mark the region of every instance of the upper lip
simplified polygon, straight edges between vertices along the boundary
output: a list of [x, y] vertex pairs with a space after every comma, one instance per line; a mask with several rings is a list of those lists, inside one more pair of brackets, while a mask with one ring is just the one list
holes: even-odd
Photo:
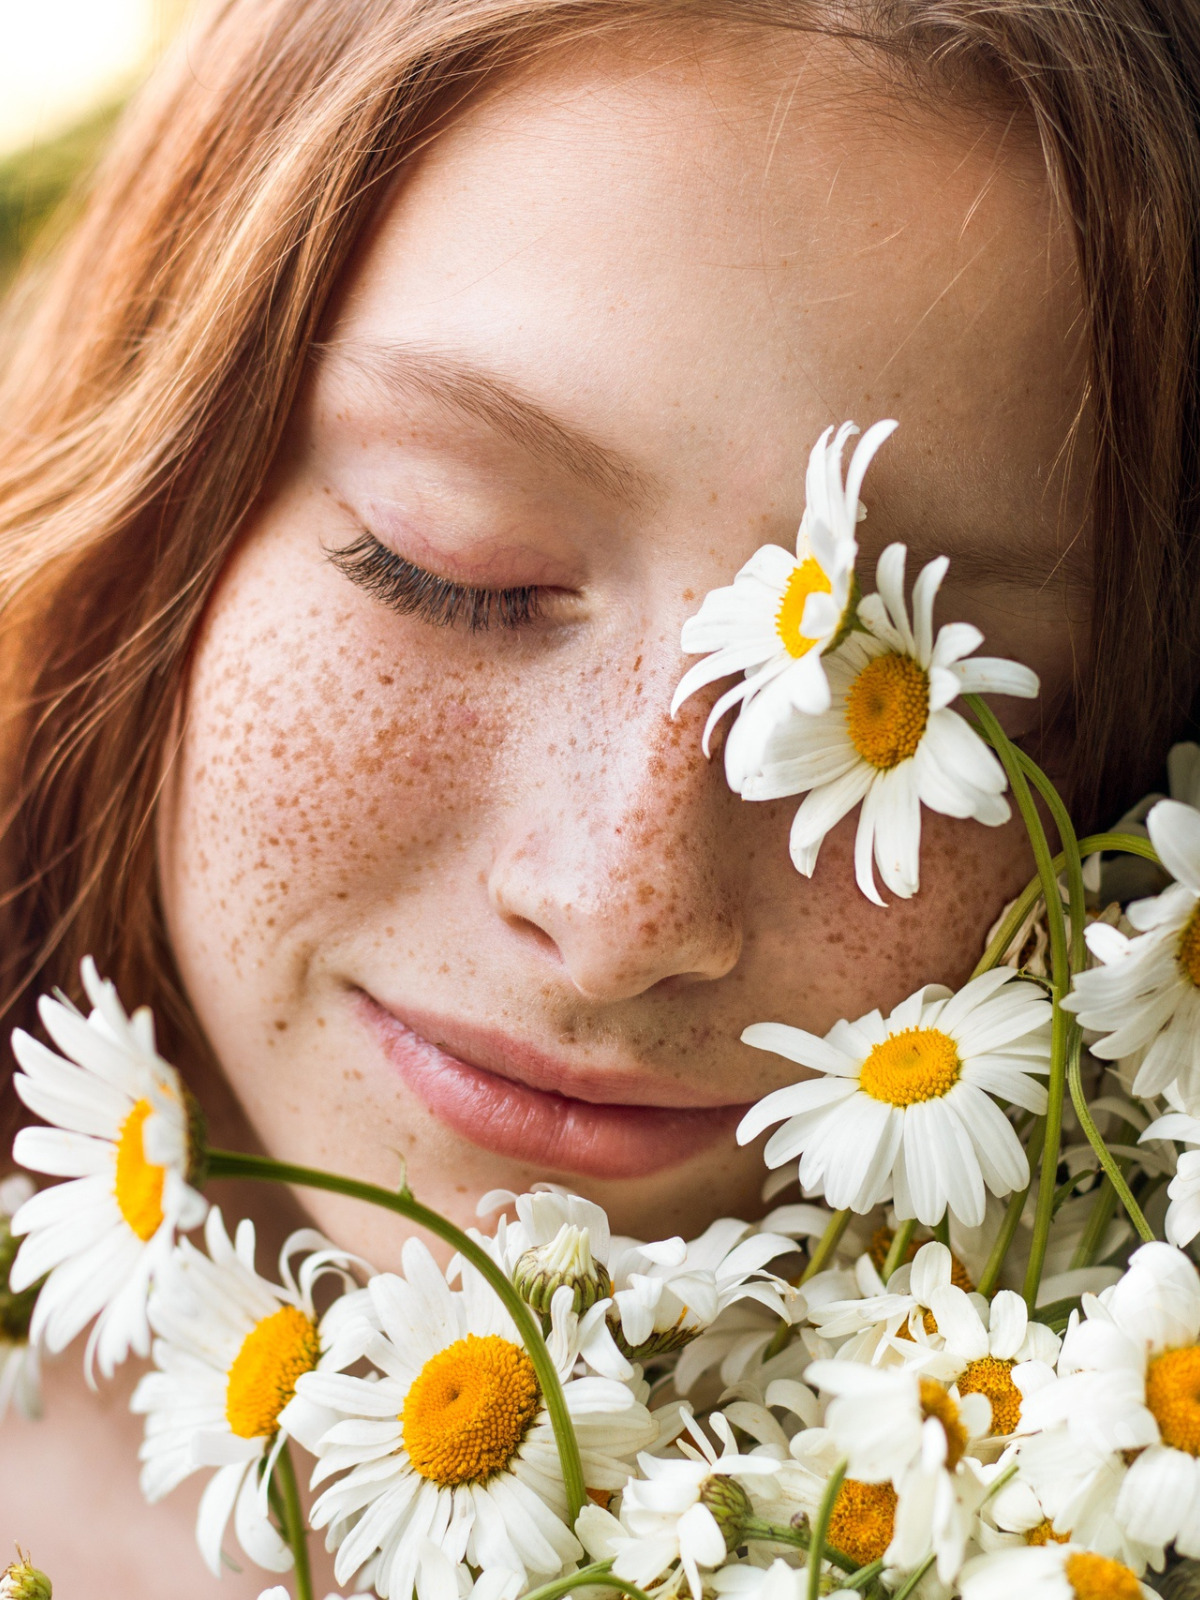
[[745, 1103], [724, 1098], [688, 1084], [662, 1081], [643, 1065], [620, 1061], [605, 1064], [572, 1062], [550, 1054], [534, 1044], [488, 1029], [405, 1006], [393, 1005], [364, 990], [367, 998], [402, 1026], [455, 1059], [531, 1089], [589, 1103], [693, 1110], [722, 1108]]

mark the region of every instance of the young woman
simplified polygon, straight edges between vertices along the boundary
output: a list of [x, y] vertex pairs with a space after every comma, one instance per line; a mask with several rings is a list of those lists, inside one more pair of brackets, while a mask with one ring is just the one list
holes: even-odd
[[[604, 1203], [617, 1226], [645, 1237], [696, 1233], [716, 1214], [760, 1215], [761, 1154], [732, 1137], [746, 1105], [786, 1080], [787, 1063], [737, 1042], [748, 1022], [783, 1019], [813, 1031], [971, 970], [990, 922], [1032, 871], [1022, 830], [926, 816], [920, 894], [877, 908], [853, 885], [853, 817], [834, 830], [810, 881], [788, 865], [789, 801], [743, 804], [699, 742], [717, 687], [670, 718], [684, 620], [763, 543], [794, 540], [809, 449], [828, 424], [900, 419], [864, 489], [863, 568], [894, 538], [920, 559], [952, 557], [942, 616], [978, 624], [989, 651], [1037, 670], [1041, 700], [998, 702], [1007, 727], [1056, 774], [1083, 824], [1108, 821], [1151, 782], [1189, 718], [1198, 678], [1197, 416], [1200, 21], [1184, 4], [914, 1], [829, 7], [789, 0], [229, 0], [202, 11], [128, 116], [75, 229], [14, 305], [0, 448], [3, 612], [4, 1024], [33, 1027], [32, 998], [56, 985], [75, 995], [83, 954], [159, 1018], [163, 1052], [181, 1065], [222, 1142], [395, 1185], [402, 1161], [419, 1196], [465, 1223], [483, 1191], [553, 1178]], [[88, 1396], [69, 1362], [49, 1372], [47, 1422], [5, 1424], [0, 1531], [53, 1553], [58, 1593], [206, 1594], [186, 1490], [152, 1514], [139, 1505], [125, 1390]], [[397, 1263], [397, 1229], [346, 1202], [305, 1197], [317, 1226], [384, 1267]], [[270, 1249], [294, 1215], [259, 1193], [236, 1197]], [[252, 1572], [226, 1592], [258, 1594]]]

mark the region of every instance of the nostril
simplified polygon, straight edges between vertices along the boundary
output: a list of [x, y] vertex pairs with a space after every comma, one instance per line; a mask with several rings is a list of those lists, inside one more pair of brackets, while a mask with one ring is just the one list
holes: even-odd
[[543, 928], [533, 921], [518, 915], [507, 915], [505, 920], [510, 928], [519, 935], [548, 953], [558, 954], [558, 945], [554, 938]]

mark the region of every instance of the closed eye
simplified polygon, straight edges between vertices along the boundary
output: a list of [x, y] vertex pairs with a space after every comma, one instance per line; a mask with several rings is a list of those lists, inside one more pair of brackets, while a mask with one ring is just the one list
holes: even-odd
[[329, 559], [340, 572], [374, 598], [400, 614], [415, 617], [436, 627], [462, 626], [476, 633], [492, 628], [517, 629], [537, 619], [540, 614], [542, 591], [537, 585], [493, 589], [457, 584], [414, 565], [365, 531], [344, 548], [328, 552]]

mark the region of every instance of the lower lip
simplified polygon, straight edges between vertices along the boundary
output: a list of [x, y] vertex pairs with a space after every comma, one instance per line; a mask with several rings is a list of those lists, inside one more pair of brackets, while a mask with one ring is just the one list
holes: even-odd
[[499, 1156], [539, 1168], [542, 1175], [553, 1172], [605, 1179], [640, 1178], [681, 1164], [731, 1134], [748, 1107], [681, 1108], [593, 1103], [535, 1089], [464, 1062], [417, 1035], [367, 996], [362, 996], [362, 1011], [386, 1056], [408, 1086], [440, 1122], [470, 1142]]

